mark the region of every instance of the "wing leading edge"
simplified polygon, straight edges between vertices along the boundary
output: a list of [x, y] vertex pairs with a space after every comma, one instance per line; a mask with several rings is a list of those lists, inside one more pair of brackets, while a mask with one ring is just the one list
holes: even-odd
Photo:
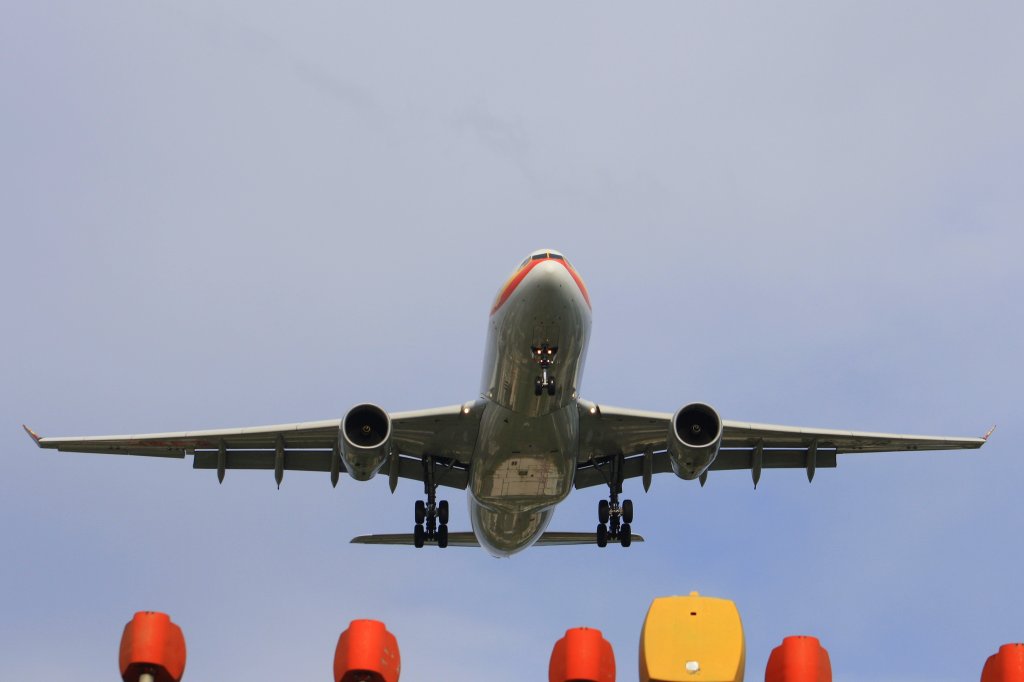
[[[977, 449], [984, 445], [994, 428], [979, 438], [912, 435], [824, 429], [723, 420], [722, 446], [708, 471], [729, 470], [751, 470], [756, 485], [763, 468], [804, 468], [810, 480], [817, 468], [835, 468], [839, 454], [931, 450]], [[580, 401], [581, 454], [575, 484], [577, 488], [606, 484], [608, 474], [603, 465], [613, 458], [622, 456], [622, 477], [632, 478], [671, 471], [667, 450], [667, 442], [672, 414], [606, 406]]]

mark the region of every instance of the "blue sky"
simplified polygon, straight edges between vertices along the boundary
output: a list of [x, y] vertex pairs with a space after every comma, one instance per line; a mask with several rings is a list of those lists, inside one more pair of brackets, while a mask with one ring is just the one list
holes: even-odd
[[[1024, 191], [1024, 53], [1020, 3], [654, 3], [635, 8], [590, 3], [479, 5], [306, 3], [284, 9], [252, 2], [56, 3], [10, 6], [0, 24], [0, 176], [3, 471], [0, 481], [0, 679], [115, 679], [119, 631], [137, 609], [167, 610], [189, 641], [188, 679], [327, 679], [336, 636], [354, 617], [383, 619], [400, 640], [406, 679], [544, 679], [550, 647], [571, 626], [599, 627], [615, 647], [621, 679], [633, 679], [640, 625], [652, 597], [695, 591], [736, 600], [747, 630], [749, 679], [759, 679], [770, 651], [788, 634], [815, 634], [831, 654], [836, 675], [851, 682], [960, 681], [979, 677], [985, 658], [1005, 642], [1022, 641], [1021, 381]], [[808, 485], [802, 472], [767, 471], [756, 493], [743, 472], [712, 476], [705, 489], [663, 474], [645, 496], [638, 481], [626, 484], [645, 543], [631, 548], [538, 548], [499, 562], [478, 551], [428, 551], [350, 546], [354, 534], [408, 530], [417, 485], [344, 480], [333, 490], [327, 477], [290, 472], [278, 492], [270, 472], [229, 472], [224, 484], [182, 462], [40, 452], [19, 429], [25, 421], [45, 435], [142, 432], [330, 418], [365, 400], [398, 411], [461, 402], [477, 395], [488, 306], [501, 282], [525, 254], [544, 245], [564, 250], [586, 281], [594, 303], [594, 330], [582, 393], [598, 402], [667, 411], [696, 399], [713, 403], [726, 418], [828, 427], [976, 436], [996, 421], [1000, 429], [982, 452], [847, 456]], [[552, 530], [591, 529], [600, 489], [573, 494], [556, 514]], [[468, 528], [461, 494], [451, 494], [454, 528]]]

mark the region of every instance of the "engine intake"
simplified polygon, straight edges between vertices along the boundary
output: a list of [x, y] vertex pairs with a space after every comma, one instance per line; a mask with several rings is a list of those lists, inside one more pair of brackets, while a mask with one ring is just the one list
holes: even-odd
[[361, 404], [350, 409], [343, 419], [341, 424], [340, 443], [341, 456], [348, 472], [355, 480], [365, 481], [370, 479], [381, 469], [391, 452], [391, 419], [381, 407], [371, 404]]
[[705, 403], [691, 403], [679, 409], [671, 420], [668, 441], [668, 450], [673, 471], [678, 477], [689, 480], [696, 479], [707, 470], [716, 457], [721, 444], [723, 428], [721, 418], [715, 409]]

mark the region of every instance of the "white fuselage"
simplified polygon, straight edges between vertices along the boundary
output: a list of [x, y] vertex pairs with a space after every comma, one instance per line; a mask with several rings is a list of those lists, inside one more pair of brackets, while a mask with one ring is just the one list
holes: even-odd
[[[584, 283], [564, 260], [556, 256], [535, 258], [517, 271], [500, 292], [490, 318], [481, 390], [485, 404], [471, 468], [469, 487], [470, 516], [475, 535], [483, 547], [495, 556], [508, 556], [533, 544], [546, 529], [555, 508], [571, 491], [579, 450], [579, 415], [577, 401], [591, 327], [591, 310]], [[536, 380], [544, 374], [535, 349], [545, 346], [557, 349], [546, 374], [554, 383], [554, 396], [544, 390], [537, 396]]]

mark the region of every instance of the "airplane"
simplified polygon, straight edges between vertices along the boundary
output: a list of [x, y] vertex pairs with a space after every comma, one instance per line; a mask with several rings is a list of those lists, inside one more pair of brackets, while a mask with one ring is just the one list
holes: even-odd
[[[589, 293], [580, 275], [561, 252], [543, 248], [528, 255], [502, 285], [490, 311], [480, 396], [459, 405], [391, 414], [375, 404], [358, 404], [338, 419], [255, 427], [134, 435], [44, 438], [24, 427], [39, 447], [65, 451], [181, 458], [191, 454], [194, 469], [215, 469], [221, 483], [227, 469], [273, 469], [279, 488], [286, 470], [330, 472], [331, 485], [337, 485], [341, 471], [361, 482], [386, 472], [392, 494], [401, 478], [422, 482], [425, 499], [415, 500], [413, 533], [358, 536], [351, 542], [369, 544], [480, 546], [496, 557], [508, 557], [532, 545], [619, 544], [624, 547], [644, 539], [632, 533], [633, 502], [619, 499], [624, 479], [640, 477], [647, 492], [654, 474], [671, 472], [679, 478], [704, 483], [711, 471], [750, 470], [755, 489], [763, 469], [803, 468], [810, 482], [818, 468], [835, 468], [838, 454], [981, 448], [993, 431], [979, 438], [920, 436], [796, 427], [725, 420], [706, 402], [688, 403], [672, 414], [615, 407], [582, 399], [579, 392], [591, 329], [592, 311]], [[596, 532], [545, 532], [556, 507], [574, 489], [606, 485], [609, 498], [599, 500]], [[467, 490], [472, 532], [448, 532], [449, 504], [436, 498], [439, 486]]]

